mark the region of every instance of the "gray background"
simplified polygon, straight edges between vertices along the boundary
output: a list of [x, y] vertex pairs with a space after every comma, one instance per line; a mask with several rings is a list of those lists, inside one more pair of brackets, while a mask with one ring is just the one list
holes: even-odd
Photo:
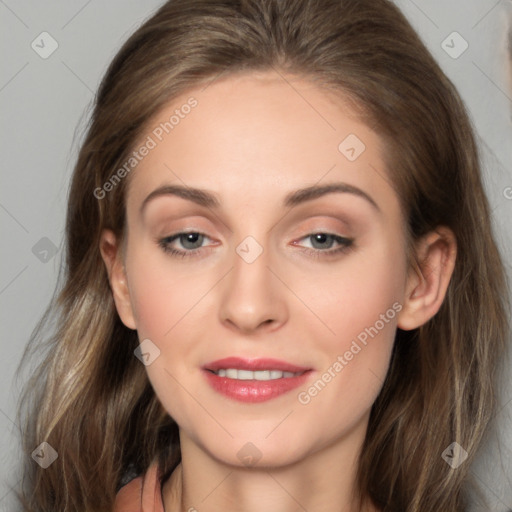
[[[94, 93], [107, 66], [122, 43], [162, 2], [158, 0], [70, 1], [0, 0], [0, 29], [2, 66], [0, 71], [1, 153], [0, 223], [2, 235], [2, 248], [0, 272], [0, 312], [3, 331], [0, 377], [0, 511], [14, 511], [12, 488], [20, 479], [17, 469], [21, 456], [15, 421], [15, 407], [21, 383], [12, 381], [24, 346], [53, 293], [60, 261], [67, 187]], [[486, 188], [491, 202], [498, 240], [511, 277], [512, 237], [508, 222], [512, 217], [512, 116], [512, 79], [510, 41], [512, 14], [512, 0], [459, 0], [447, 2], [439, 0], [396, 0], [442, 67], [457, 87], [468, 107], [476, 129], [483, 156]], [[508, 373], [496, 419], [497, 431], [501, 433], [500, 445], [493, 437], [472, 468], [475, 479], [480, 482], [495, 511], [512, 510], [512, 387]], [[40, 53], [51, 48], [49, 36], [39, 36], [47, 31], [59, 47], [45, 60], [31, 46], [34, 40]], [[459, 56], [464, 43], [454, 32], [458, 32], [470, 46]], [[474, 506], [473, 511], [490, 510]]]

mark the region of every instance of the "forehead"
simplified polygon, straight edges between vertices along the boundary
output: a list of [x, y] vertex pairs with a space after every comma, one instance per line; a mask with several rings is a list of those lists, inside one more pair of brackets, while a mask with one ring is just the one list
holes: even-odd
[[319, 86], [305, 79], [270, 72], [243, 74], [215, 80], [209, 85], [191, 90], [174, 99], [154, 116], [144, 130], [135, 149], [150, 139], [152, 148], [140, 161], [130, 176], [127, 204], [134, 206], [141, 203], [152, 190], [160, 186], [173, 183], [216, 191], [223, 197], [244, 194], [248, 199], [272, 201], [274, 197], [280, 201], [286, 191], [328, 181], [343, 181], [362, 188], [371, 194], [386, 193], [385, 187], [390, 188], [383, 157], [385, 149], [381, 137], [361, 121], [352, 105], [340, 94]]

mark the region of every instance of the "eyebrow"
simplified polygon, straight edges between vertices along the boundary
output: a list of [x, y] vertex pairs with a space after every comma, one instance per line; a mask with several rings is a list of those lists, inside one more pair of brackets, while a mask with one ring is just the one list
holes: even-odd
[[[339, 182], [323, 185], [316, 185], [296, 190], [286, 195], [283, 204], [284, 207], [293, 207], [298, 205], [324, 196], [333, 193], [348, 193], [364, 199], [377, 211], [381, 212], [380, 208], [370, 195], [357, 187], [346, 183]], [[148, 203], [157, 197], [171, 195], [179, 197], [210, 209], [219, 209], [221, 204], [217, 196], [209, 191], [202, 189], [179, 185], [164, 185], [151, 192], [144, 200], [140, 209], [141, 215]]]

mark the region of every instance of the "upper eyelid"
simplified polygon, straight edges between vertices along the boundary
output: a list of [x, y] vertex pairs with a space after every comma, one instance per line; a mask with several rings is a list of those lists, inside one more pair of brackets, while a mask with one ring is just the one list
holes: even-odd
[[[315, 234], [324, 234], [332, 236], [336, 238], [340, 238], [345, 240], [349, 240], [353, 241], [353, 237], [346, 235], [337, 233], [331, 230], [325, 230], [320, 229], [316, 230], [310, 230], [305, 234], [300, 237], [293, 239], [299, 241], [308, 238]], [[209, 235], [201, 231], [197, 230], [189, 230], [185, 231], [178, 231], [169, 235], [160, 238], [157, 240], [164, 241], [173, 238], [171, 243], [179, 239], [180, 235], [193, 234], [197, 234], [201, 235], [210, 240], [214, 240]], [[195, 250], [202, 248], [202, 247], [196, 249]]]

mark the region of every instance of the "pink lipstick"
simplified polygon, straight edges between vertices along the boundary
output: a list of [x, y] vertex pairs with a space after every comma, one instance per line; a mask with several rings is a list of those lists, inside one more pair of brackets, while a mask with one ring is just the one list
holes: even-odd
[[237, 357], [229, 357], [205, 364], [202, 368], [208, 382], [214, 390], [232, 399], [243, 402], [252, 403], [262, 402], [275, 398], [300, 386], [308, 379], [312, 369], [279, 360], [266, 358], [260, 359], [245, 359]]

